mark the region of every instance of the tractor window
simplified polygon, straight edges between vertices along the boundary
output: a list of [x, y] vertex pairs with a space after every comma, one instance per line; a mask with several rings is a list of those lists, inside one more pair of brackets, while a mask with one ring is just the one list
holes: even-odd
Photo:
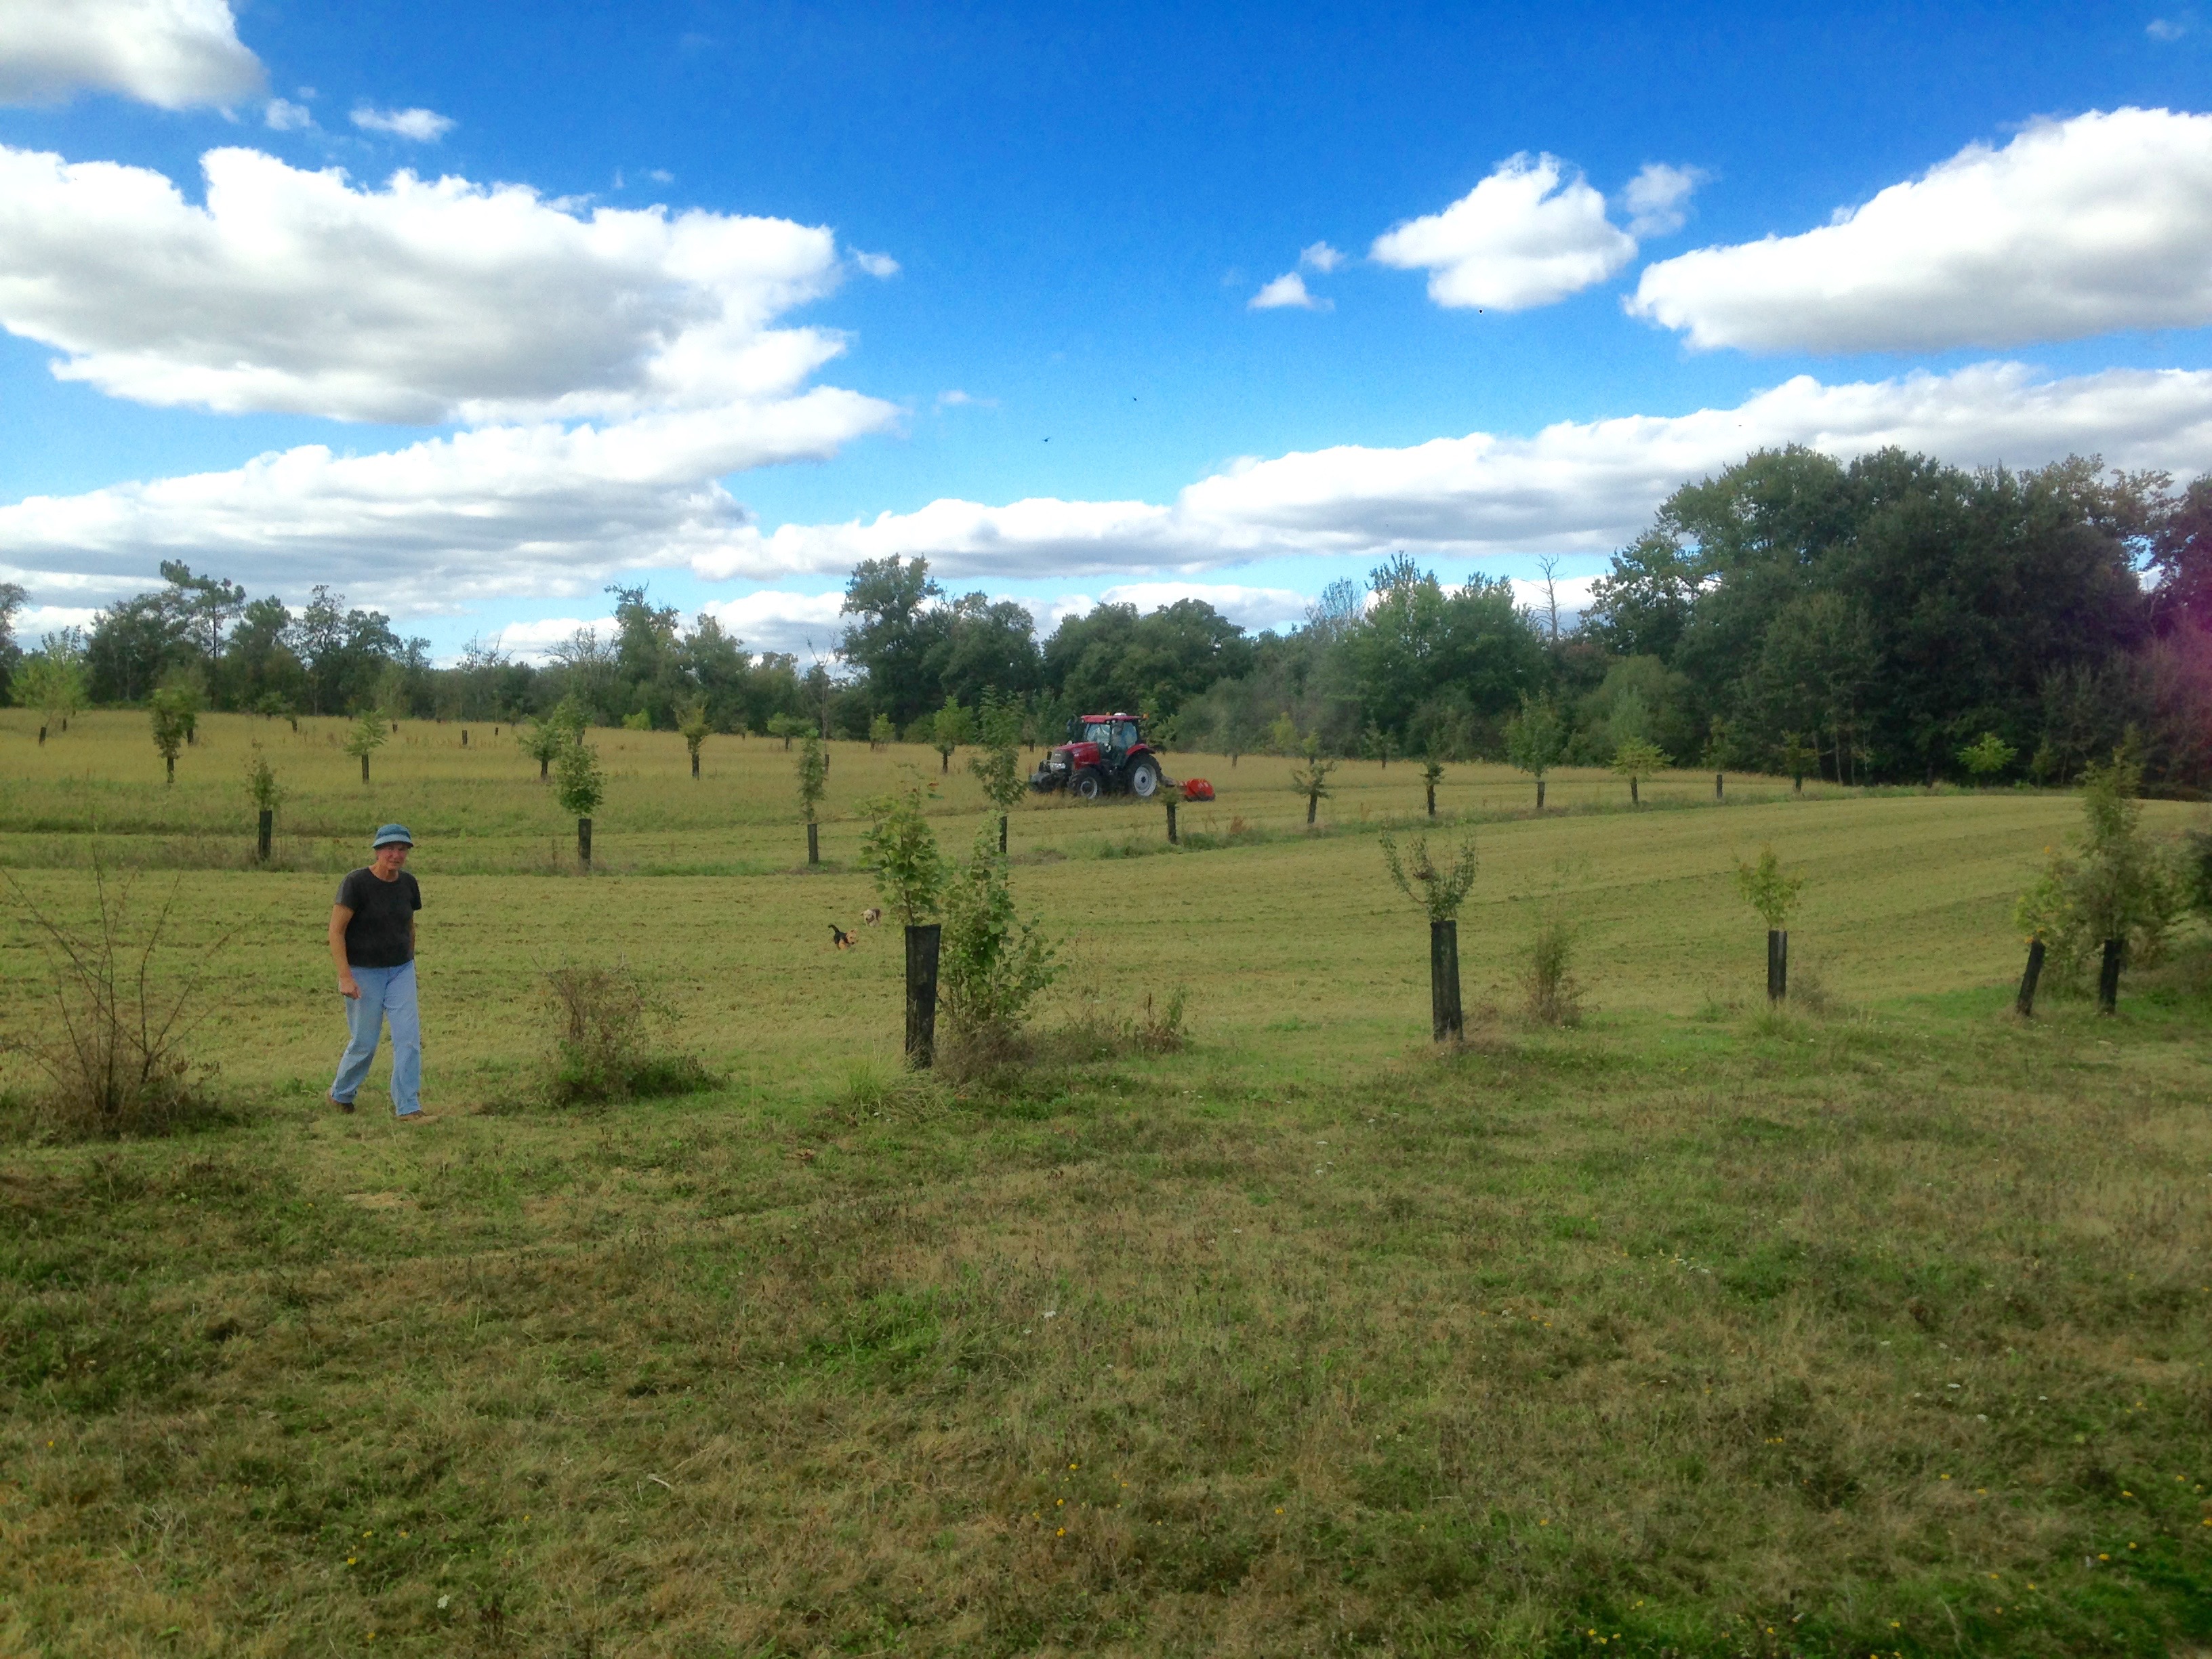
[[1131, 722], [1116, 723], [1115, 742], [1116, 747], [1126, 750], [1133, 747], [1137, 740], [1135, 725]]
[[1114, 728], [1110, 722], [1094, 722], [1086, 726], [1084, 735], [1085, 740], [1111, 747], [1115, 741]]

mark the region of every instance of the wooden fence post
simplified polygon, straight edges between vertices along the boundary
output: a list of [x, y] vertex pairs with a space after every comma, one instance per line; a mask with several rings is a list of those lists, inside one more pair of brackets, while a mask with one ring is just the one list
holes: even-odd
[[2100, 1015], [2113, 1015], [2116, 1012], [2118, 990], [2124, 952], [2124, 941], [2120, 939], [2104, 940], [2098, 994]]
[[2022, 1018], [2032, 1018], [2037, 989], [2046, 952], [2044, 941], [2038, 939], [2031, 941], [2027, 961], [2016, 998], [2016, 1011]]
[[1463, 1039], [1463, 1015], [1462, 1006], [1455, 921], [1431, 921], [1432, 1028], [1435, 1042]]
[[906, 928], [906, 1014], [905, 1051], [909, 1064], [917, 1069], [928, 1069], [933, 1063], [934, 1037], [941, 924], [909, 924]]

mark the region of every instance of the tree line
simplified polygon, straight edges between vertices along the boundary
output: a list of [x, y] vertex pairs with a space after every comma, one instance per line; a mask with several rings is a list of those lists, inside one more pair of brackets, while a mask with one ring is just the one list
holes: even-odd
[[1794, 447], [1762, 453], [1676, 491], [1611, 565], [1575, 626], [1517, 605], [1509, 582], [1476, 574], [1453, 586], [1402, 554], [1327, 589], [1295, 629], [1253, 635], [1194, 598], [1152, 610], [1103, 605], [1040, 635], [1027, 608], [979, 592], [948, 593], [921, 557], [865, 561], [847, 582], [836, 667], [748, 649], [706, 614], [690, 623], [636, 586], [617, 586], [611, 633], [582, 631], [535, 665], [478, 645], [443, 667], [382, 616], [319, 587], [298, 612], [175, 562], [161, 567], [165, 584], [25, 654], [5, 631], [21, 591], [0, 589], [0, 663], [18, 702], [74, 675], [79, 696], [94, 703], [139, 703], [164, 685], [185, 684], [210, 708], [517, 720], [567, 704], [599, 723], [958, 742], [990, 709], [1015, 711], [1030, 739], [1054, 738], [1069, 715], [1114, 708], [1147, 714], [1160, 741], [1184, 749], [1597, 764], [1630, 757], [1875, 783], [1964, 776], [2066, 782], [2130, 740], [2150, 781], [2172, 787], [2212, 787], [2212, 475], [2178, 489], [2165, 474], [2116, 472], [2080, 458], [2032, 471], [1962, 468], [1893, 449], [1846, 464]]

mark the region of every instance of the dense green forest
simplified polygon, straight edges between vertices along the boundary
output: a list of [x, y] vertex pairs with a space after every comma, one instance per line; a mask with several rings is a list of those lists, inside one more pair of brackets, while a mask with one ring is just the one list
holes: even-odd
[[[850, 574], [838, 670], [748, 650], [707, 616], [691, 624], [638, 586], [617, 587], [612, 635], [580, 635], [538, 665], [479, 648], [442, 667], [381, 616], [319, 587], [301, 611], [169, 562], [163, 586], [26, 653], [0, 625], [0, 661], [14, 702], [132, 703], [171, 685], [213, 707], [278, 714], [380, 708], [416, 718], [521, 719], [569, 698], [600, 721], [669, 728], [697, 707], [717, 730], [764, 730], [803, 720], [838, 735], [959, 729], [988, 697], [1018, 703], [1033, 736], [1055, 733], [1068, 714], [1111, 707], [1146, 713], [1169, 745], [1235, 751], [1318, 743], [1331, 752], [1501, 757], [1549, 750], [1565, 761], [1601, 762], [1637, 740], [1684, 764], [1808, 772], [1856, 783], [1966, 775], [2063, 781], [2131, 738], [2149, 778], [2175, 789], [2212, 787], [2212, 475], [2178, 489], [2164, 474], [2120, 474], [2076, 459], [2035, 471], [1965, 470], [1891, 449], [1846, 465], [1796, 447], [1762, 453], [1677, 491], [1612, 565], [1574, 627], [1517, 608], [1509, 583], [1476, 574], [1453, 586], [1401, 554], [1327, 590], [1298, 629], [1250, 635], [1201, 601], [1188, 599], [1146, 614], [1112, 604], [1063, 621], [1042, 641], [1020, 604], [945, 592], [921, 558], [869, 561]], [[0, 587], [0, 624], [23, 602], [21, 591]]]

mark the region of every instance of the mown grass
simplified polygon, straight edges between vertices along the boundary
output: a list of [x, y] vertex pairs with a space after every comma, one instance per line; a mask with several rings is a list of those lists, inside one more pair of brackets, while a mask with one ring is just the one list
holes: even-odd
[[[1074, 973], [1045, 1016], [1086, 1032], [992, 1089], [896, 1082], [897, 951], [883, 934], [834, 954], [824, 922], [853, 923], [869, 889], [854, 872], [542, 880], [445, 868], [436, 838], [419, 853], [431, 1125], [330, 1116], [318, 1103], [341, 1037], [322, 947], [324, 875], [196, 868], [138, 878], [176, 890], [186, 948], [239, 931], [204, 1038], [233, 1121], [170, 1141], [0, 1147], [0, 1650], [79, 1655], [1060, 1653], [2169, 1654], [2212, 1644], [2212, 1126], [2206, 1122], [2212, 957], [2196, 934], [2166, 968], [2130, 975], [2116, 1021], [2058, 1002], [2031, 1025], [2009, 1016], [2010, 893], [2077, 809], [2059, 797], [1820, 798], [1481, 825], [1482, 874], [1461, 930], [1471, 1007], [1510, 1008], [1540, 918], [1574, 923], [1589, 1017], [1568, 1031], [1480, 1012], [1467, 1049], [1429, 1052], [1424, 927], [1389, 889], [1353, 802], [1330, 836], [1269, 836], [1126, 864], [1068, 855], [1019, 867], [1017, 894], [1067, 928]], [[580, 1113], [532, 1103], [546, 1047], [533, 972], [561, 960], [629, 963], [673, 1006], [723, 1091]], [[1734, 896], [1733, 859], [1769, 841], [1813, 875], [1792, 943], [1826, 989], [1829, 1016], [1764, 1011], [1761, 927]], [[1090, 1033], [1182, 984], [1195, 1041], [1176, 1054], [1100, 1054]], [[1032, 854], [1127, 834], [1133, 807], [1022, 815]], [[33, 1018], [37, 967], [15, 927], [0, 949], [0, 1021]], [[684, 832], [737, 854], [782, 830], [764, 793], [754, 820]], [[19, 870], [44, 903], [82, 903], [81, 872]], [[945, 838], [957, 848], [983, 817], [948, 797]]]

